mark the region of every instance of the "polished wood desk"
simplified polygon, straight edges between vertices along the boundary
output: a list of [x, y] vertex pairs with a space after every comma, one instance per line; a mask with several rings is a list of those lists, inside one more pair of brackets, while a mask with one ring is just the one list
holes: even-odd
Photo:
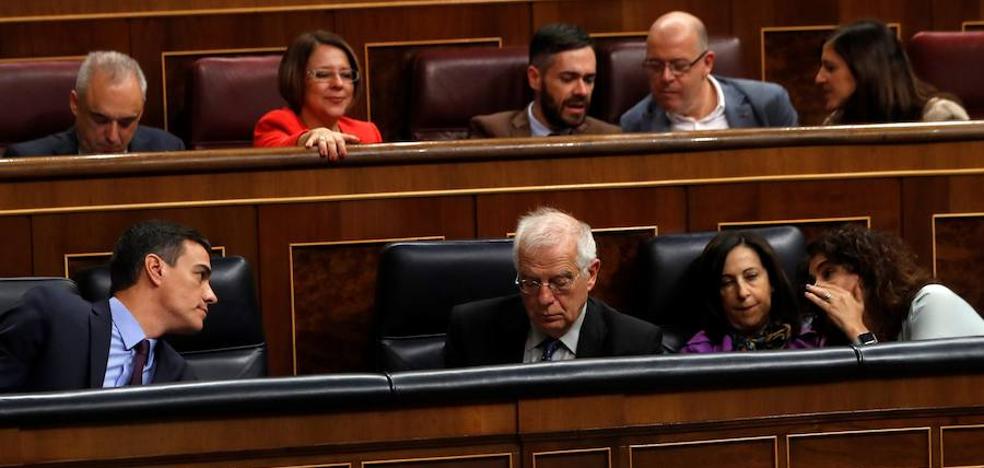
[[979, 249], [984, 227], [984, 123], [750, 130], [670, 134], [386, 144], [354, 148], [348, 159], [334, 165], [295, 148], [271, 151], [246, 150], [0, 160], [0, 225], [5, 241], [0, 247], [0, 275], [63, 275], [105, 259], [116, 237], [129, 223], [152, 217], [170, 218], [202, 229], [226, 255], [244, 255], [256, 268], [273, 373], [279, 375], [370, 370], [370, 334], [377, 253], [386, 242], [403, 239], [506, 237], [520, 214], [542, 203], [568, 210], [597, 229], [604, 263], [598, 294], [617, 305], [629, 303], [617, 275], [628, 265], [632, 242], [659, 233], [715, 230], [783, 223], [797, 224], [810, 236], [830, 225], [851, 221], [899, 233], [919, 253], [921, 261], [979, 308], [984, 307], [984, 256]]

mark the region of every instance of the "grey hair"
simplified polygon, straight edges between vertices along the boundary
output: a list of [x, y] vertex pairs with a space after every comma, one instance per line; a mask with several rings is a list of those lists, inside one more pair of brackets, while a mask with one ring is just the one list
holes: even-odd
[[147, 82], [144, 74], [137, 61], [125, 54], [114, 51], [93, 51], [88, 54], [80, 67], [75, 84], [75, 91], [80, 97], [86, 94], [92, 74], [97, 70], [109, 74], [111, 82], [116, 83], [123, 80], [132, 74], [137, 78], [144, 99], [146, 99]]
[[574, 239], [576, 243], [577, 257], [576, 262], [579, 269], [584, 272], [596, 257], [596, 244], [589, 225], [562, 211], [549, 207], [540, 207], [521, 217], [518, 222], [513, 247], [513, 256], [514, 266], [519, 269], [519, 251], [554, 246], [568, 239]]

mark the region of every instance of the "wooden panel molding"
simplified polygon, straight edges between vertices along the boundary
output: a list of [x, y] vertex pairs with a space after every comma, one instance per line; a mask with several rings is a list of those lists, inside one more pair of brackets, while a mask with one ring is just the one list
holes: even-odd
[[290, 258], [291, 321], [293, 330], [293, 366], [295, 375], [366, 370], [373, 367], [373, 363], [366, 360], [372, 355], [372, 323], [376, 284], [376, 271], [381, 250], [387, 243], [405, 241], [444, 240], [443, 236], [432, 236], [351, 241], [296, 243], [289, 244]]
[[541, 452], [533, 452], [531, 455], [533, 468], [610, 468], [612, 465], [612, 453], [610, 448], [606, 447], [600, 448], [589, 448], [560, 450]]
[[434, 457], [416, 458], [408, 458], [364, 461], [361, 465], [363, 468], [372, 467], [428, 468], [454, 468], [458, 467], [465, 468], [513, 468], [513, 453], [492, 453], [490, 454], [480, 454]]
[[932, 216], [933, 275], [970, 303], [978, 311], [984, 310], [984, 289], [980, 285], [980, 278], [984, 277], [984, 251], [981, 247], [981, 241], [984, 237], [984, 213], [951, 213], [947, 214], [936, 214]]
[[834, 465], [844, 467], [925, 467], [931, 466], [931, 427], [907, 428], [800, 434], [791, 434], [787, 435], [788, 451], [787, 467], [792, 468], [824, 467]]
[[941, 467], [949, 467], [984, 466], [984, 446], [980, 442], [984, 436], [984, 425], [963, 425], [961, 426], [944, 426], [940, 428], [940, 437]]
[[757, 468], [778, 468], [778, 438], [774, 436], [758, 437], [705, 440], [637, 445], [630, 446], [630, 466], [635, 467], [657, 466], [666, 468], [702, 466], [724, 466], [737, 464], [744, 467]]

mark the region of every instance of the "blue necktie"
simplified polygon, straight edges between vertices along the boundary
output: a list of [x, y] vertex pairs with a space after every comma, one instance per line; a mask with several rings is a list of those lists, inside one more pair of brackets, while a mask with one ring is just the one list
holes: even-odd
[[543, 348], [543, 352], [541, 356], [541, 361], [552, 361], [553, 355], [562, 344], [560, 340], [552, 338], [545, 339], [539, 346]]

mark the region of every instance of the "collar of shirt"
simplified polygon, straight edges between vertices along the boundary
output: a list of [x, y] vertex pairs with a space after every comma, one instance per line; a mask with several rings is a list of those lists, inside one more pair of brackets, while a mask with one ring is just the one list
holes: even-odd
[[550, 128], [539, 121], [535, 116], [533, 110], [533, 102], [531, 102], [527, 108], [528, 119], [530, 124], [531, 136], [537, 137], [548, 136], [553, 132]]
[[[587, 302], [581, 308], [579, 316], [564, 335], [562, 335], [559, 339], [564, 346], [562, 349], [558, 349], [554, 356], [555, 361], [570, 359], [575, 357], [580, 335], [580, 329], [583, 323], [586, 312]], [[529, 333], [525, 345], [524, 362], [534, 362], [538, 361], [543, 351], [537, 347], [548, 337], [531, 324]]]
[[692, 130], [715, 129], [724, 129], [728, 128], [727, 121], [725, 117], [725, 109], [726, 103], [723, 90], [719, 83], [712, 75], [708, 75], [708, 79], [715, 91], [717, 98], [717, 105], [709, 114], [700, 119], [696, 119], [683, 115], [670, 112], [665, 112], [669, 119], [674, 130]]
[[[119, 332], [124, 345], [125, 349], [131, 350], [142, 340], [146, 338], [145, 334], [136, 319], [123, 303], [113, 296], [109, 301], [113, 324]], [[151, 345], [151, 350], [156, 340], [149, 340]]]
[[[113, 296], [109, 301], [113, 324], [106, 370], [103, 381], [103, 387], [119, 387], [127, 384], [133, 372], [131, 368], [133, 358], [136, 352], [135, 347], [146, 335], [135, 318], [125, 305]], [[155, 361], [155, 351], [156, 339], [148, 339], [149, 347], [148, 355], [143, 374], [143, 382], [148, 383], [152, 378], [156, 366]]]
[[113, 316], [113, 325], [120, 332], [120, 336], [123, 340], [123, 346], [127, 349], [133, 349], [140, 341], [147, 337], [134, 316], [119, 299], [113, 297], [109, 299], [109, 309]]

